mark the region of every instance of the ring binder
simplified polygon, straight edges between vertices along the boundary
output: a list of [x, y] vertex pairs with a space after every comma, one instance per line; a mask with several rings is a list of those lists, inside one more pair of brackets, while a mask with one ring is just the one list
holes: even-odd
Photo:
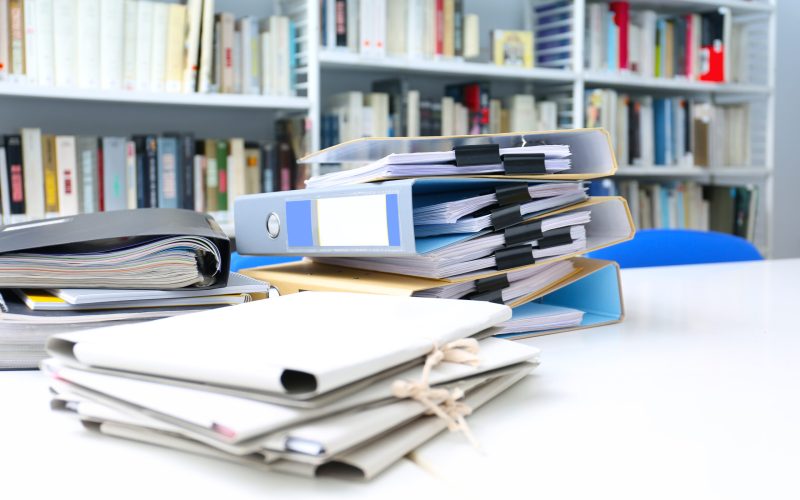
[[504, 230], [505, 245], [509, 246], [541, 239], [544, 236], [541, 228], [542, 224], [541, 219], [530, 223], [510, 227]]
[[476, 293], [482, 293], [502, 289], [508, 287], [510, 284], [507, 274], [501, 274], [499, 275], [492, 276], [485, 278], [479, 279], [475, 281]]
[[504, 171], [505, 175], [541, 175], [547, 173], [545, 165], [545, 155], [541, 153], [524, 153], [522, 154], [506, 154], [501, 157], [504, 167]]
[[497, 199], [497, 203], [502, 206], [514, 204], [526, 203], [532, 200], [529, 190], [529, 183], [516, 183], [505, 186], [497, 186], [495, 189], [495, 194]]
[[535, 259], [532, 254], [533, 249], [531, 245], [527, 245], [517, 246], [509, 248], [498, 249], [494, 254], [496, 265], [497, 270], [504, 270], [535, 264]]
[[467, 145], [458, 146], [454, 148], [456, 166], [460, 167], [486, 165], [496, 165], [501, 163], [500, 148], [499, 144]]
[[494, 230], [499, 230], [507, 228], [523, 221], [523, 217], [521, 212], [521, 208], [519, 204], [508, 206], [491, 210], [490, 215], [491, 223]]

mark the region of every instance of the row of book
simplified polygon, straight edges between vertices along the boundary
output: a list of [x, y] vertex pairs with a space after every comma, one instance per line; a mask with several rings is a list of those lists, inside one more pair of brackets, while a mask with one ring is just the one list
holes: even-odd
[[556, 100], [537, 100], [533, 95], [525, 94], [511, 95], [505, 100], [491, 97], [489, 83], [475, 83], [446, 85], [444, 97], [437, 99], [422, 99], [419, 90], [410, 89], [407, 81], [400, 79], [390, 79], [372, 82], [372, 92], [350, 91], [334, 95], [329, 99], [326, 113], [322, 117], [322, 143], [324, 147], [363, 137], [380, 137], [450, 135], [542, 130], [555, 130], [559, 124], [559, 106]]
[[[480, 16], [464, 12], [464, 0], [376, 0], [372, 1], [344, 0], [321, 0], [320, 5], [320, 27], [321, 45], [328, 49], [352, 51], [371, 57], [386, 56], [437, 59], [462, 59], [471, 60], [481, 58], [480, 35]], [[571, 60], [572, 1], [559, 0], [542, 4], [525, 5], [524, 30], [495, 29], [491, 33], [491, 53], [489, 59], [499, 65], [534, 67], [534, 60], [537, 65], [564, 68], [569, 67]]]
[[236, 20], [232, 13], [214, 13], [214, 0], [187, 0], [178, 4], [141, 0], [0, 0], [0, 80], [37, 85], [97, 89], [184, 93], [208, 92], [289, 96], [294, 94], [296, 57], [296, 34], [293, 22], [285, 16], [274, 16], [261, 20], [251, 16]]
[[629, 72], [647, 77], [682, 78], [693, 80], [717, 82], [739, 81], [742, 69], [741, 50], [745, 43], [745, 34], [740, 25], [733, 23], [730, 8], [721, 8], [713, 12], [678, 14], [660, 14], [653, 10], [632, 10], [629, 1], [613, 1], [606, 3], [592, 3], [587, 5], [585, 66], [591, 70]]
[[241, 138], [223, 139], [198, 139], [187, 133], [145, 134], [131, 137], [54, 135], [43, 134], [38, 128], [24, 128], [19, 135], [6, 135], [0, 146], [0, 191], [4, 223], [12, 223], [49, 217], [137, 208], [184, 208], [204, 212], [227, 212], [232, 210], [233, 200], [239, 195], [301, 187], [306, 177], [295, 161], [297, 154], [303, 154], [294, 138], [294, 123], [281, 121], [275, 142], [250, 142]]
[[746, 103], [716, 104], [700, 98], [635, 96], [619, 93], [612, 89], [593, 89], [585, 93], [586, 127], [604, 127], [611, 133], [618, 160], [622, 165], [645, 166], [679, 166], [683, 167], [702, 166], [745, 166], [751, 163], [749, 140], [749, 107]]
[[635, 226], [641, 229], [689, 229], [721, 232], [738, 236], [754, 241], [758, 204], [758, 189], [756, 185], [736, 186], [708, 186], [689, 181], [671, 182], [645, 182], [631, 180], [612, 183], [599, 191], [605, 194], [619, 194], [628, 200]]

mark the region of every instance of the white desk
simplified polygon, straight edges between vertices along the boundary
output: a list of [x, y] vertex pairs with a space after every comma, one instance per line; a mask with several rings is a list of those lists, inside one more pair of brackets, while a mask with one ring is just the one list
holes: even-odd
[[622, 325], [538, 338], [529, 342], [543, 349], [542, 365], [533, 375], [469, 418], [474, 431], [487, 453], [478, 455], [457, 435], [442, 436], [418, 450], [418, 465], [406, 459], [370, 484], [310, 480], [258, 472], [213, 460], [87, 433], [70, 417], [49, 412], [45, 380], [34, 372], [0, 372], [0, 487], [8, 498], [54, 498], [62, 494], [85, 499], [143, 497], [207, 498], [324, 497], [371, 498], [449, 498], [456, 489], [468, 496], [509, 491], [545, 499], [564, 498], [667, 499], [800, 498], [800, 483], [796, 480], [800, 449], [800, 259], [770, 262], [626, 270], [623, 279], [628, 317]]

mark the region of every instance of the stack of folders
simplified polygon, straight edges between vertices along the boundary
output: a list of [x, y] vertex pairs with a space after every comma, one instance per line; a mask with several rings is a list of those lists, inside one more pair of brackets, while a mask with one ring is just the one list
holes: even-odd
[[144, 209], [86, 214], [0, 227], [0, 368], [34, 368], [44, 356], [44, 340], [51, 334], [127, 322], [135, 322], [228, 305], [239, 304], [264, 295], [269, 289], [263, 282], [229, 272], [230, 242], [211, 217], [186, 210], [168, 209]]
[[222, 459], [260, 469], [304, 475], [370, 479], [445, 429], [465, 433], [465, 451], [481, 437], [472, 434], [465, 417], [528, 374], [538, 363], [538, 349], [492, 336], [495, 326], [511, 318], [511, 310], [505, 305], [347, 293], [309, 292], [153, 321], [145, 329], [132, 325], [56, 335], [46, 345], [51, 356], [41, 367], [51, 377], [52, 407], [75, 414], [90, 431]]
[[360, 139], [335, 146], [304, 158], [305, 162], [357, 166], [309, 180], [305, 190], [239, 197], [235, 204], [238, 251], [245, 254], [300, 255], [308, 258], [300, 262], [246, 270], [242, 273], [270, 283], [280, 295], [306, 290], [358, 292], [496, 302], [514, 307], [514, 315], [497, 334], [517, 338], [620, 321], [624, 315], [617, 264], [576, 257], [633, 238], [634, 228], [626, 201], [618, 197], [587, 197], [583, 181], [613, 175], [617, 165], [607, 132], [599, 128], [555, 132], [424, 138]]

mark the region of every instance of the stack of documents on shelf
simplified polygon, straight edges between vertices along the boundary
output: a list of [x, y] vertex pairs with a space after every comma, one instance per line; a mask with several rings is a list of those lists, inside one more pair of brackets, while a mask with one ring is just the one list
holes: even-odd
[[309, 292], [154, 321], [145, 330], [136, 324], [53, 336], [47, 343], [51, 358], [41, 365], [52, 379], [53, 407], [75, 413], [88, 429], [107, 435], [178, 449], [269, 470], [305, 475], [370, 479], [446, 428], [465, 433], [465, 447], [481, 438], [471, 434], [466, 416], [528, 374], [538, 363], [538, 349], [493, 337], [494, 327], [512, 318], [509, 307], [492, 303], [344, 293]]
[[32, 368], [44, 357], [44, 340], [51, 334], [118, 323], [156, 319], [198, 310], [242, 303], [266, 296], [268, 285], [241, 275], [229, 274], [230, 242], [210, 216], [178, 209], [143, 209], [132, 211], [113, 211], [57, 218], [0, 227], [0, 368]]
[[[574, 257], [633, 238], [634, 230], [626, 200], [618, 197], [587, 197], [584, 181], [614, 174], [616, 162], [607, 132], [599, 128], [537, 133], [497, 134], [458, 137], [358, 139], [307, 156], [304, 162], [362, 166], [311, 179], [306, 190], [243, 196], [235, 201], [237, 243], [240, 254], [299, 255], [310, 258], [302, 262], [245, 271], [251, 277], [267, 281], [282, 294], [304, 290], [343, 291], [489, 301], [514, 306], [515, 317], [495, 334], [520, 337], [621, 321], [623, 314], [616, 264]], [[584, 297], [590, 287], [599, 296]]]

